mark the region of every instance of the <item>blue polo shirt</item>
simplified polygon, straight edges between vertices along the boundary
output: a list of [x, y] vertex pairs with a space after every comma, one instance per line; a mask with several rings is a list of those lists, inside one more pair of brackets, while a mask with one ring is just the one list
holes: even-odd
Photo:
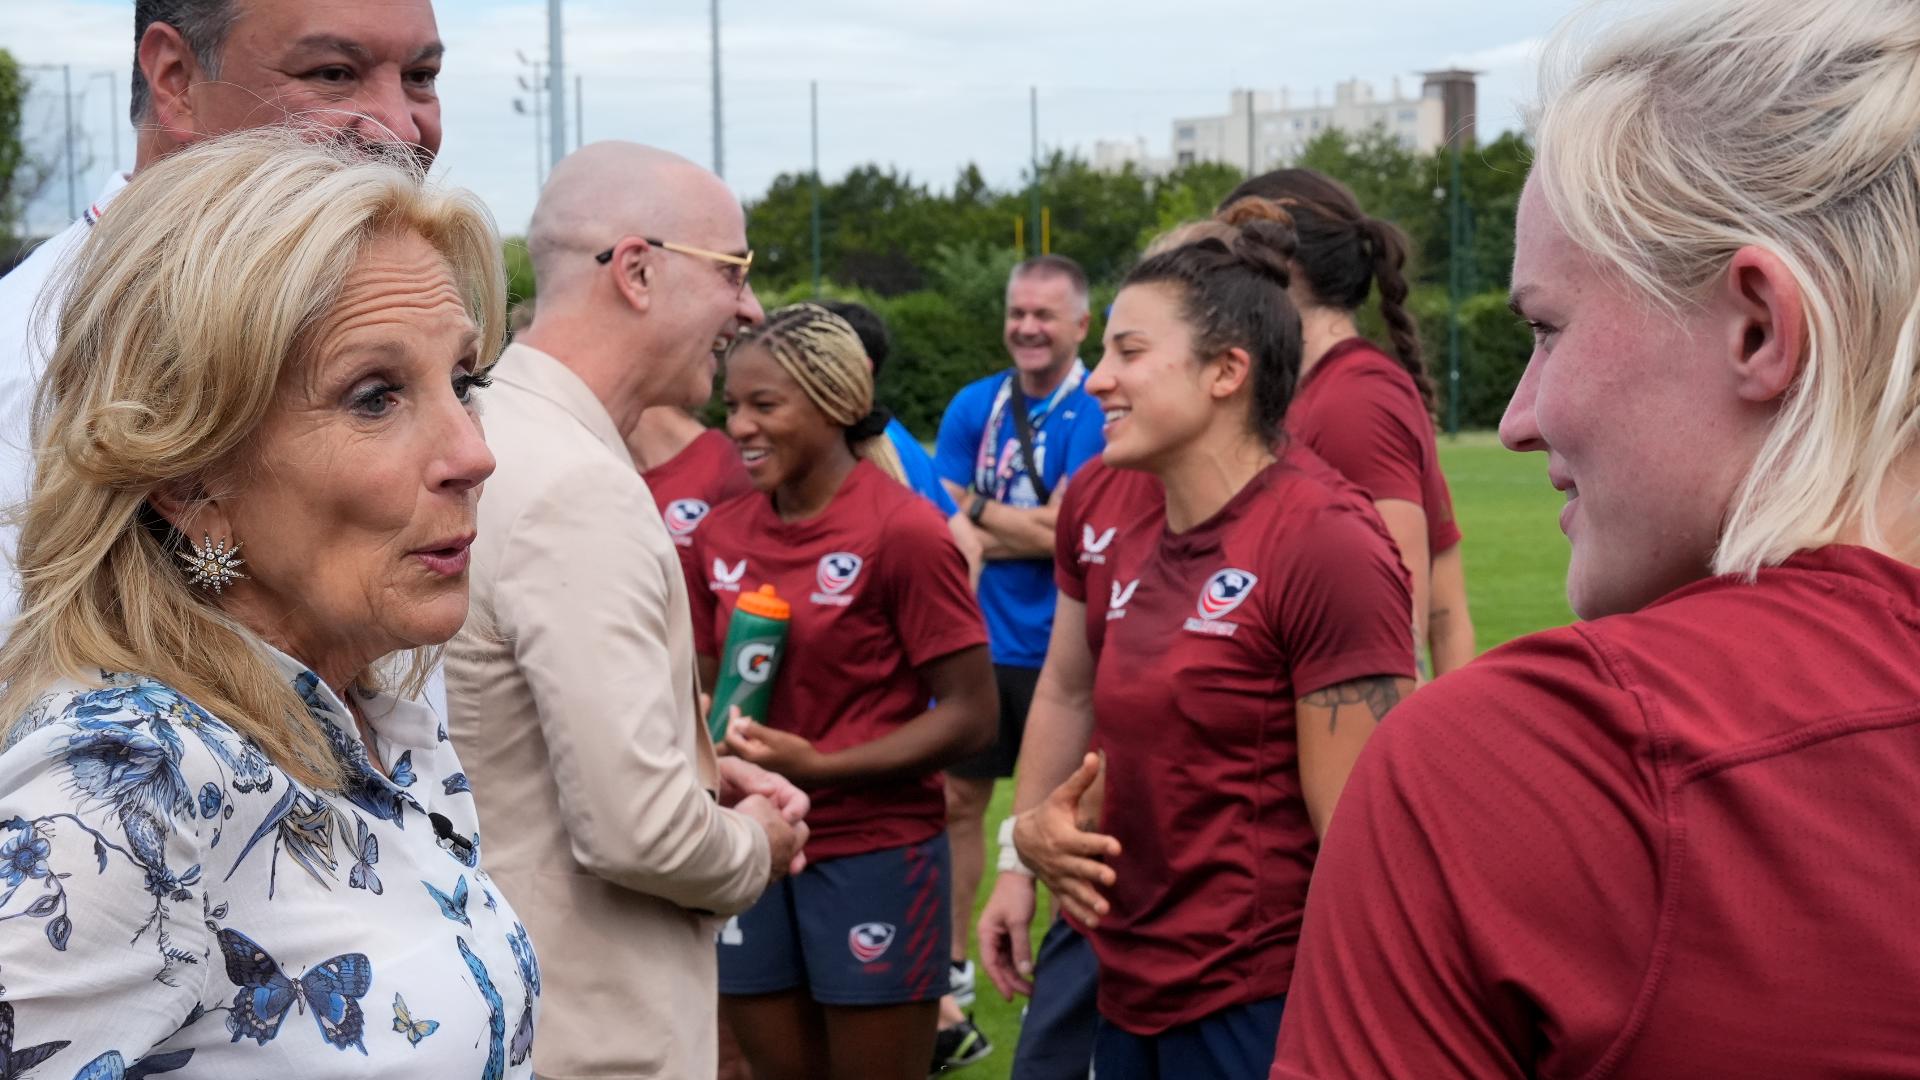
[[957, 511], [957, 506], [937, 475], [932, 459], [907, 428], [897, 419], [891, 419], [885, 431], [899, 458], [909, 487], [934, 505], [945, 518], [951, 518]]
[[[991, 440], [985, 432], [997, 398], [1014, 374], [1009, 370], [977, 381], [960, 390], [947, 408], [939, 430], [934, 464], [940, 479], [979, 491], [979, 480], [987, 480], [986, 494], [997, 501], [1023, 510], [1041, 505], [1022, 453], [1011, 408], [1003, 408]], [[1032, 559], [987, 561], [980, 580], [979, 600], [986, 619], [994, 663], [1039, 669], [1045, 659], [1055, 603], [1051, 556]], [[1057, 491], [1070, 475], [1104, 448], [1103, 415], [1098, 403], [1080, 387], [1050, 403], [1051, 398], [1026, 398], [1035, 422], [1034, 441], [1039, 473], [1050, 491]], [[1021, 393], [1016, 382], [1008, 390]]]

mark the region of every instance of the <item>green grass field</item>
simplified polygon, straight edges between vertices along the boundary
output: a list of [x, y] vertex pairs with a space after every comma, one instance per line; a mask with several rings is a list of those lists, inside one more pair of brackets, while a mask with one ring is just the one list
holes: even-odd
[[[1463, 533], [1470, 602], [1481, 651], [1527, 633], [1572, 621], [1562, 590], [1569, 549], [1556, 524], [1562, 498], [1547, 483], [1545, 457], [1539, 454], [1517, 455], [1504, 450], [1490, 433], [1468, 433], [1455, 439], [1441, 438], [1440, 453]], [[981, 971], [975, 1011], [976, 1020], [994, 1044], [994, 1053], [987, 1059], [952, 1075], [969, 1080], [1001, 1080], [1008, 1076], [1019, 1029], [1022, 1001], [1004, 1002]], [[990, 845], [1011, 805], [1012, 782], [1001, 782], [990, 810], [987, 833]], [[989, 850], [987, 866], [994, 866], [997, 852]], [[979, 900], [984, 903], [992, 872]]]

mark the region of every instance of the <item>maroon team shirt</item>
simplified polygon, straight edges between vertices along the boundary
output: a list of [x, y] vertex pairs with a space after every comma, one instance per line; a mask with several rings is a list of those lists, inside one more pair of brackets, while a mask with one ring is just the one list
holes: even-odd
[[1061, 499], [1055, 530], [1055, 581], [1061, 593], [1086, 605], [1086, 634], [1091, 654], [1097, 663], [1104, 636], [1107, 609], [1113, 597], [1110, 569], [1113, 545], [1122, 528], [1148, 517], [1158, 518], [1164, 513], [1164, 493], [1158, 477], [1137, 470], [1112, 468], [1097, 455], [1081, 467], [1072, 477]]
[[1181, 535], [1169, 534], [1160, 514], [1123, 526], [1108, 550], [1112, 592], [1104, 604], [1105, 640], [1095, 677], [1095, 727], [1108, 756], [1103, 830], [1121, 841], [1110, 913], [1091, 936], [1101, 967], [1098, 998], [1101, 1015], [1127, 1032], [1149, 1036], [1228, 1008], [1285, 993], [1317, 842], [1301, 792], [1294, 722], [1296, 697], [1367, 676], [1413, 677], [1409, 579], [1371, 502], [1301, 447], [1260, 473], [1213, 518]]
[[[914, 669], [969, 647], [986, 645], [987, 636], [963, 559], [937, 510], [866, 461], [858, 463], [825, 511], [810, 520], [781, 521], [768, 495], [754, 492], [716, 507], [695, 535], [689, 563], [703, 578], [691, 595], [696, 647], [702, 656], [720, 656], [738, 595], [771, 583], [793, 609], [787, 645], [776, 677], [769, 719], [771, 726], [803, 736], [825, 753], [871, 741], [926, 713], [932, 692]], [[922, 842], [945, 830], [944, 788], [939, 772], [876, 784], [814, 789], [806, 853], [813, 862]]]
[[690, 547], [694, 533], [713, 507], [755, 489], [735, 443], [722, 432], [708, 428], [672, 459], [642, 473], [676, 545]]
[[1369, 493], [1374, 500], [1399, 499], [1422, 507], [1427, 518], [1429, 554], [1444, 553], [1463, 538], [1455, 520], [1449, 491], [1439, 466], [1433, 423], [1417, 387], [1403, 366], [1362, 338], [1350, 338], [1333, 346], [1305, 376], [1287, 414], [1287, 429], [1347, 479]]
[[1748, 584], [1724, 578], [1693, 584], [1641, 611], [1522, 638], [1425, 687], [1389, 717], [1356, 765], [1318, 872], [1273, 1077], [1876, 1077], [1919, 1075], [1920, 866], [1920, 571], [1862, 549], [1836, 546], [1799, 555]]

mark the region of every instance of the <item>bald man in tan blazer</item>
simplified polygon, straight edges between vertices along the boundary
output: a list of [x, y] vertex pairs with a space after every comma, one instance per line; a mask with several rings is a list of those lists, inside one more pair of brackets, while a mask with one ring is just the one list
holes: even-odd
[[481, 500], [468, 625], [448, 649], [451, 729], [479, 807], [484, 864], [526, 922], [540, 961], [543, 998], [533, 1050], [536, 1075], [551, 1078], [713, 1078], [716, 1067], [716, 931], [723, 917], [749, 908], [773, 878], [799, 868], [807, 799], [788, 782], [736, 759], [717, 760], [698, 710], [688, 598], [675, 549], [624, 441], [648, 406], [704, 402], [711, 390], [715, 350], [762, 314], [739, 265], [686, 252], [745, 253], [740, 204], [715, 176], [683, 159], [629, 143], [597, 143], [560, 162], [544, 190], [528, 235], [539, 294], [535, 320], [501, 358], [480, 409], [498, 466]]

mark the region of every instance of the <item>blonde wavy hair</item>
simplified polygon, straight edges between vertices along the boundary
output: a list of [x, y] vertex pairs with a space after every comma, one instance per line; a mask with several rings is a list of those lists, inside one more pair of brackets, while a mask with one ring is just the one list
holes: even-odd
[[1741, 246], [1762, 246], [1784, 261], [1805, 297], [1808, 346], [1803, 369], [1726, 517], [1713, 563], [1716, 573], [1750, 575], [1799, 551], [1857, 534], [1869, 546], [1890, 551], [1879, 516], [1884, 502], [1899, 492], [1896, 470], [1914, 447], [1920, 407], [1920, 11], [1911, 0], [1672, 0], [1656, 3], [1592, 2], [1555, 34], [1544, 61], [1534, 177], [1568, 235], [1671, 314], [1702, 297]]
[[856, 331], [847, 321], [820, 305], [802, 302], [775, 310], [762, 325], [748, 328], [736, 337], [732, 351], [751, 345], [763, 347], [831, 422], [848, 430], [848, 443], [857, 457], [868, 460], [897, 482], [907, 484], [901, 461], [885, 431], [885, 415], [875, 411], [873, 371]]
[[[497, 235], [485, 206], [467, 192], [435, 190], [410, 158], [311, 132], [280, 128], [249, 131], [198, 144], [144, 170], [114, 201], [58, 285], [57, 343], [40, 387], [32, 423], [37, 466], [29, 499], [19, 511], [22, 614], [0, 653], [0, 715], [10, 727], [49, 684], [68, 676], [92, 682], [101, 670], [146, 675], [179, 690], [257, 744], [274, 763], [310, 787], [337, 788], [343, 776], [323, 729], [259, 647], [259, 638], [187, 583], [177, 556], [184, 542], [148, 501], [162, 491], [202, 498], [256, 461], [255, 436], [275, 405], [282, 380], [310, 361], [346, 280], [370, 242], [395, 232], [417, 232], [447, 258], [481, 337], [480, 356], [491, 362], [504, 334], [504, 275]], [[437, 649], [412, 654], [405, 682], [416, 692]], [[381, 662], [355, 680], [370, 687], [391, 663]]]

